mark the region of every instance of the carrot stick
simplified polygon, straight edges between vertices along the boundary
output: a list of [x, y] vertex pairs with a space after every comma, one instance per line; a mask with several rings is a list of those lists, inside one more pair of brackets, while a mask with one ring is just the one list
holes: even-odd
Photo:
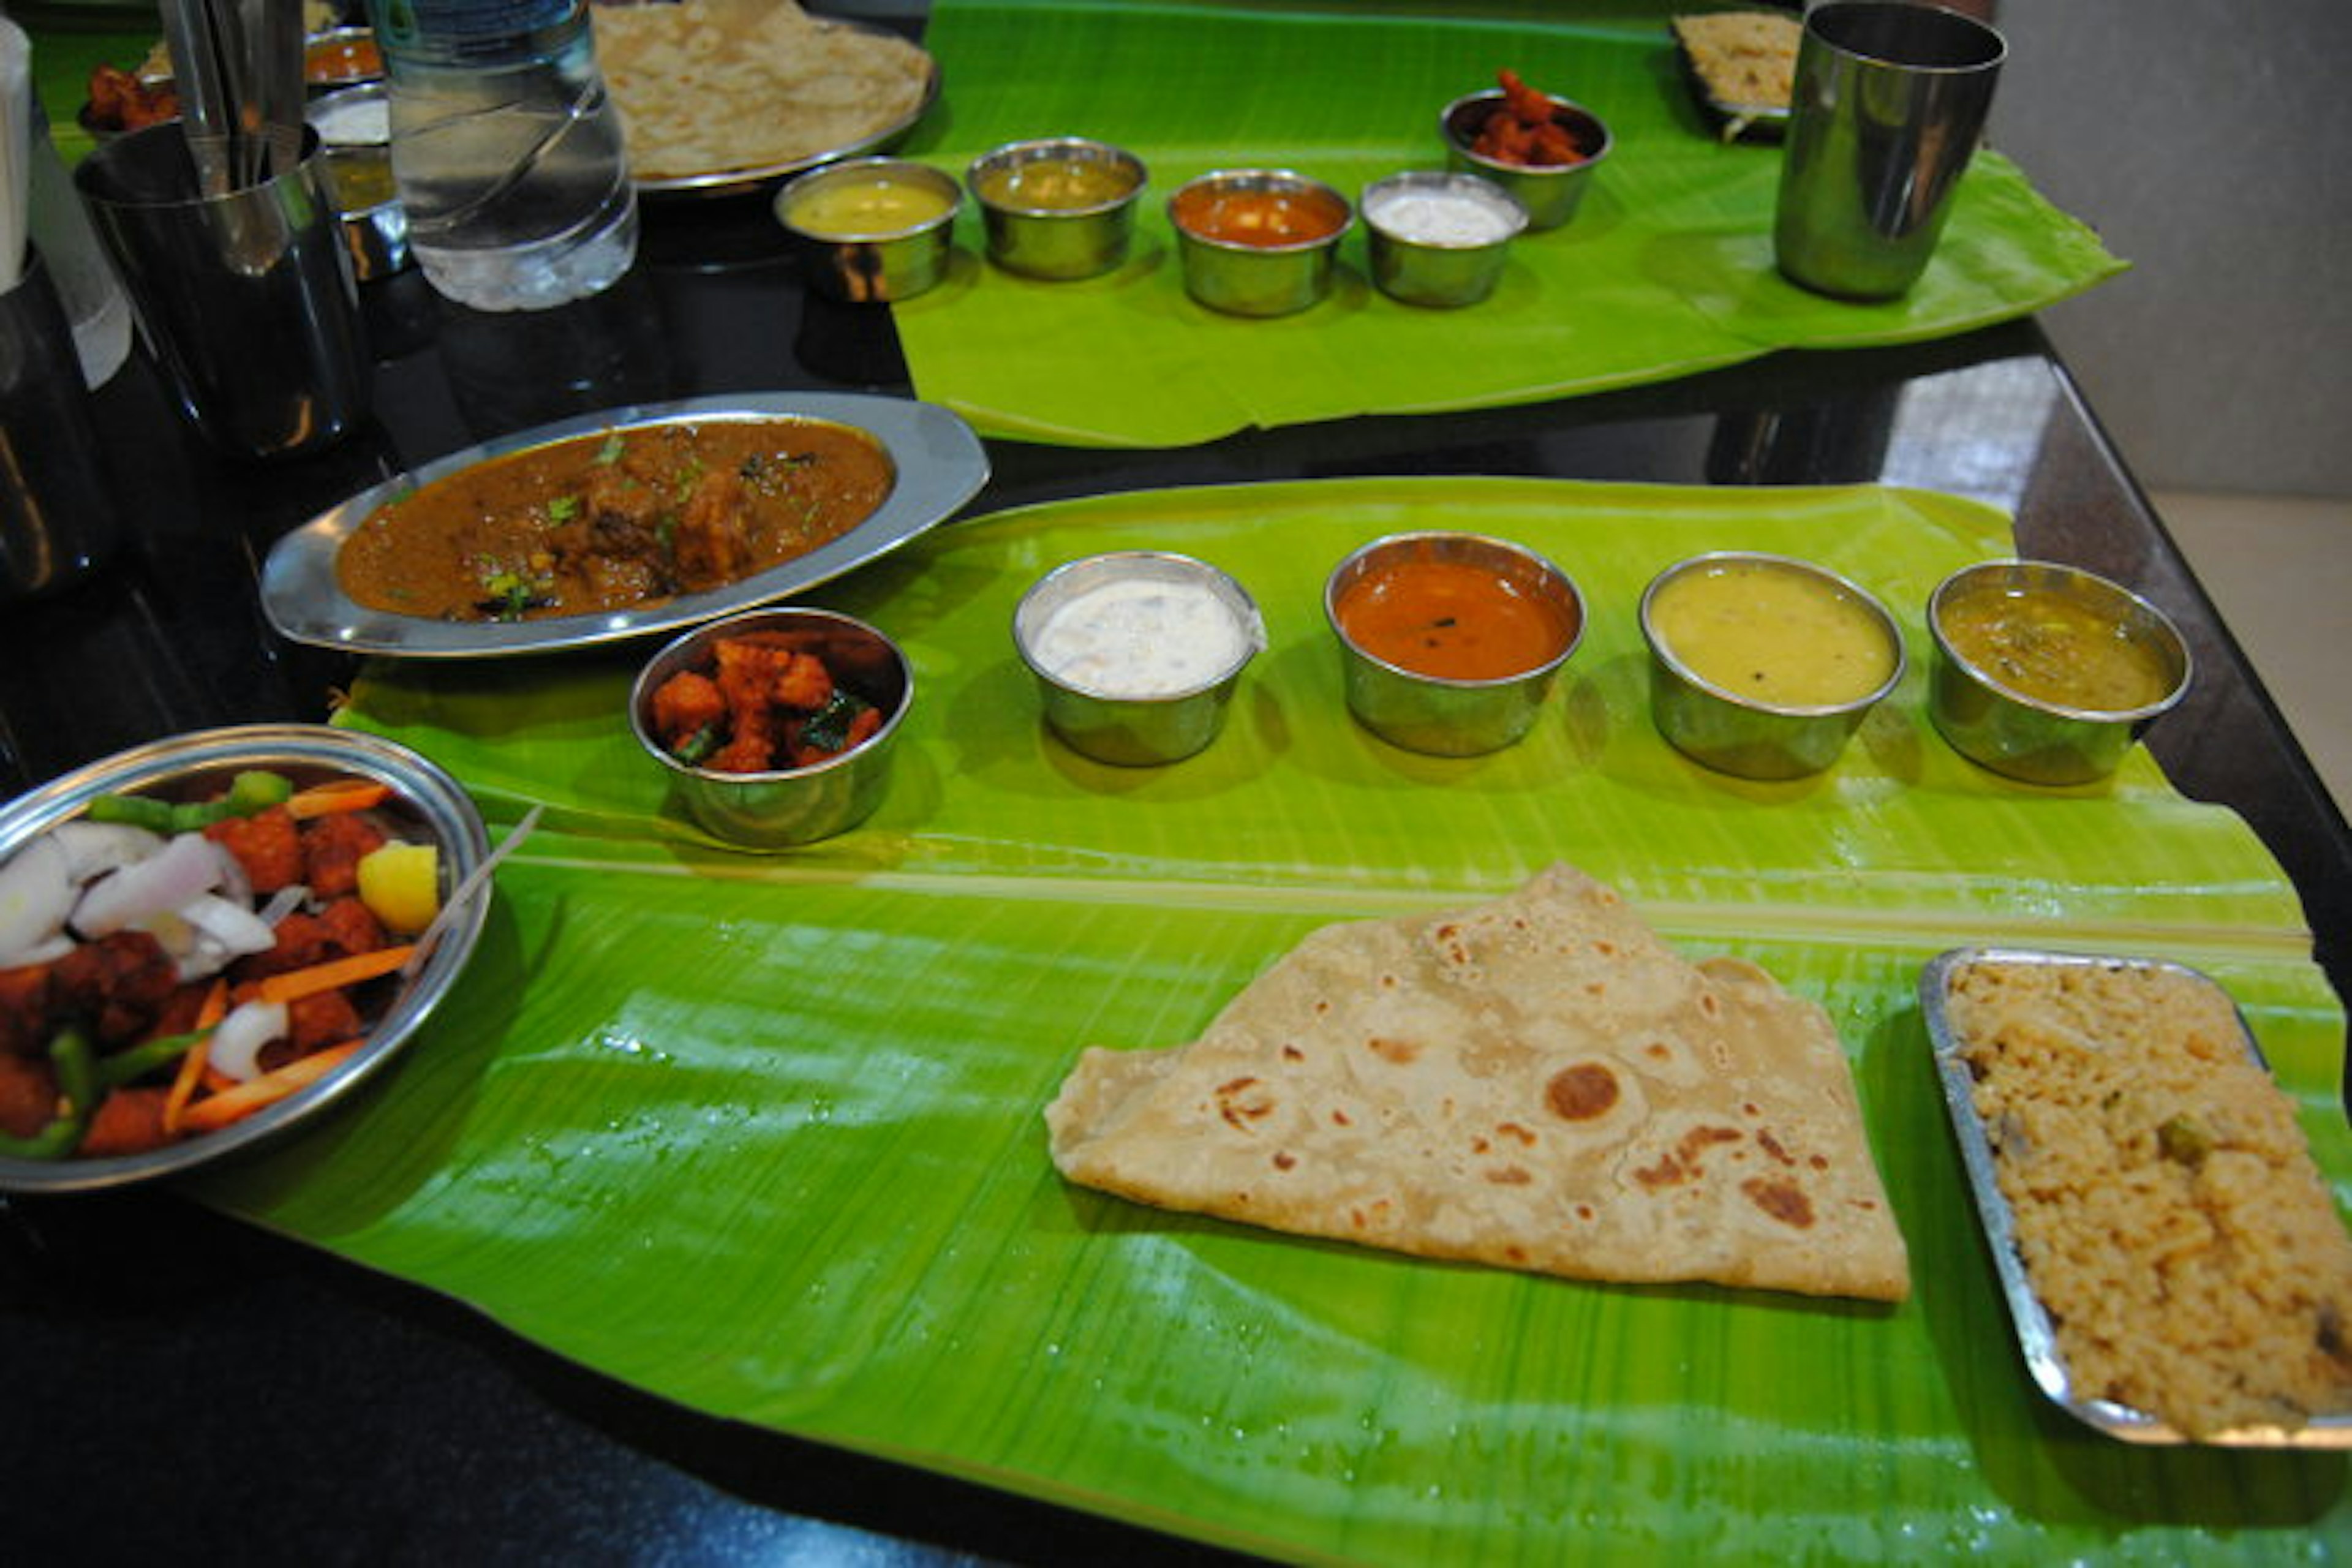
[[166, 1134], [176, 1134], [180, 1130], [183, 1116], [205, 1072], [211, 1030], [227, 1012], [228, 988], [226, 979], [215, 980], [200, 1006], [195, 1021], [197, 1029], [207, 1031], [183, 1058], [178, 1073], [168, 1092], [162, 1114], [162, 1126]]
[[380, 976], [398, 969], [411, 954], [414, 944], [396, 944], [367, 952], [327, 961], [320, 963], [268, 976], [257, 984], [257, 997], [265, 1002], [285, 1003]]
[[322, 1078], [358, 1049], [362, 1041], [352, 1039], [299, 1058], [278, 1069], [194, 1102], [186, 1110], [183, 1124], [186, 1130], [199, 1132], [215, 1131], [279, 1100]]
[[318, 784], [296, 792], [284, 804], [289, 813], [298, 820], [372, 807], [388, 797], [391, 786], [382, 783], [363, 780], [341, 780]]

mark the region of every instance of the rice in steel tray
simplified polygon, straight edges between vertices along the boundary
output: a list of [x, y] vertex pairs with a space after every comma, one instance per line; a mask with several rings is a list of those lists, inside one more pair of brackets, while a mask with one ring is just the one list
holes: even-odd
[[1779, 12], [1738, 11], [1678, 16], [1672, 19], [1672, 28], [1706, 89], [1716, 100], [1726, 105], [1785, 109], [1790, 104], [1801, 26], [1796, 17]]
[[2252, 1426], [2294, 1428], [2352, 1406], [2352, 1247], [2286, 1098], [2253, 1056], [2231, 1001], [2218, 986], [2188, 970], [2148, 964], [2009, 963], [1992, 957], [1954, 970], [1946, 1009], [1990, 1144], [2027, 1276], [2048, 1313], [2076, 1392], [2157, 1415], [2193, 1438]]

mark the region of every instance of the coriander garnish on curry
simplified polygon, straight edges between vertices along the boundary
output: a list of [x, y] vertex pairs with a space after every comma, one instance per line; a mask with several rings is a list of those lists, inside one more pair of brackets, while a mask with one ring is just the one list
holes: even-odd
[[512, 621], [606, 612], [683, 594], [718, 589], [808, 552], [858, 525], [888, 497], [896, 478], [889, 455], [863, 431], [818, 419], [769, 418], [671, 423], [573, 437], [480, 463], [386, 500], [356, 528], [337, 554], [336, 572], [342, 591], [360, 605], [396, 614], [455, 621]]

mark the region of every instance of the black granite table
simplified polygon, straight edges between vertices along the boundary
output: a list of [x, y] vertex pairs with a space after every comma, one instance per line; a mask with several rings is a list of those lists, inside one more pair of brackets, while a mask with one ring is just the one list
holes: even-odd
[[[551, 1357], [446, 1300], [220, 1217], [164, 1191], [0, 1203], [0, 1560], [606, 1562], [1098, 1560], [1208, 1556], [1202, 1549], [1087, 1516], [696, 1415]], [[607, 296], [542, 316], [488, 317], [445, 306], [412, 272], [364, 290], [380, 370], [374, 425], [326, 455], [267, 468], [215, 460], [180, 423], [139, 357], [96, 399], [127, 538], [109, 568], [62, 595], [0, 612], [0, 791], [14, 793], [98, 756], [170, 732], [242, 721], [325, 718], [349, 662], [276, 638], [256, 605], [256, 572], [278, 535], [362, 487], [438, 455], [574, 412], [730, 390], [908, 390], [887, 315], [803, 297], [761, 203], [736, 199], [654, 208], [639, 266]], [[2294, 879], [2338, 994], [2352, 994], [2352, 835], [2043, 334], [2030, 321], [1902, 350], [1784, 355], [1655, 387], [1477, 415], [1349, 420], [1156, 453], [990, 445], [994, 475], [973, 510], [1146, 487], [1353, 475], [1465, 473], [1741, 486], [1887, 481], [1969, 495], [2013, 511], [2024, 552], [2089, 566], [2146, 593], [2188, 629], [2199, 669], [2194, 692], [2152, 742], [2179, 788], [2241, 812]]]

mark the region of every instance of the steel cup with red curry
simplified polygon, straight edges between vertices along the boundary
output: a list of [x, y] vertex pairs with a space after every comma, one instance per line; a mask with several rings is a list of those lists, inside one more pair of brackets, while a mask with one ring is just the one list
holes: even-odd
[[858, 525], [882, 504], [896, 482], [892, 460], [877, 440], [855, 427], [815, 419], [760, 417], [656, 423], [575, 437], [486, 460], [386, 500], [356, 528], [337, 554], [337, 574], [344, 594], [362, 605], [402, 615], [457, 621], [510, 621], [608, 612], [672, 596], [719, 589], [811, 552]]

